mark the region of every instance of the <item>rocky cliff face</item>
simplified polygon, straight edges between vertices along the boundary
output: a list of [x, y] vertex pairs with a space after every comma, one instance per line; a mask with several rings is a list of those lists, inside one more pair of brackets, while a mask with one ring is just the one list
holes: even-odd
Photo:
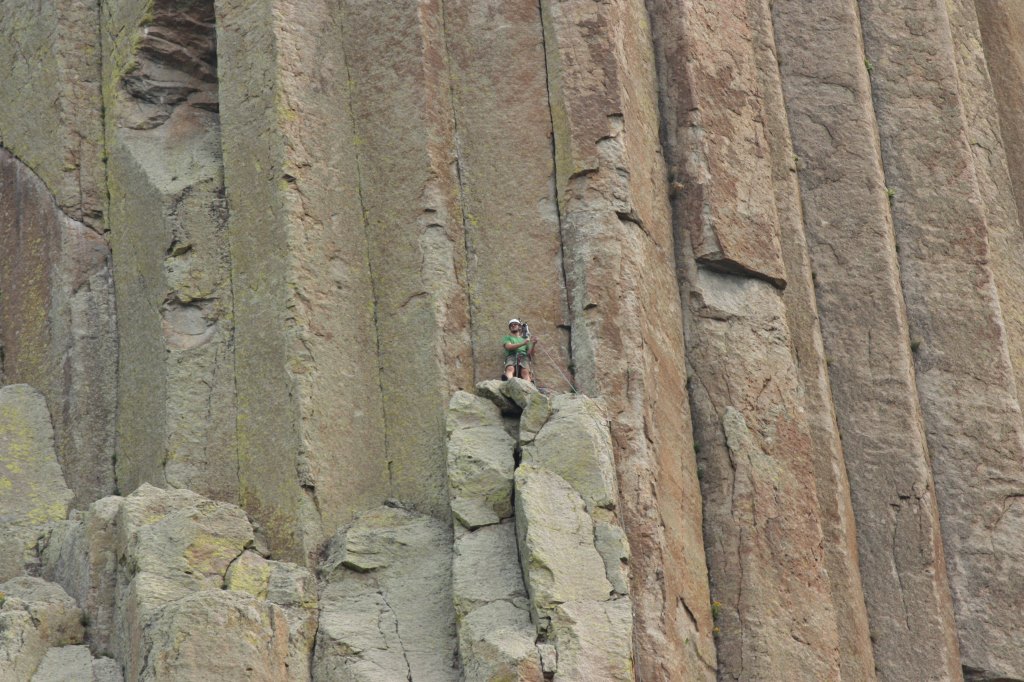
[[[1024, 52], [1024, 13], [1014, 0], [393, 0], [5, 0], [0, 11], [0, 679], [132, 680], [1024, 680], [1024, 420], [1016, 377], [1024, 371]], [[542, 393], [523, 381], [498, 382], [506, 320], [522, 316], [542, 339], [534, 363]]]

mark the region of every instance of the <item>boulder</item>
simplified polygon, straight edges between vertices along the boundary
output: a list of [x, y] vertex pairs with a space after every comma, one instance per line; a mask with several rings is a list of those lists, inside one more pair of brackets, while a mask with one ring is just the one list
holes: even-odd
[[50, 648], [81, 643], [84, 636], [81, 611], [70, 596], [59, 586], [39, 578], [22, 576], [0, 584], [0, 679], [15, 682], [26, 682], [31, 679]]
[[[552, 413], [531, 443], [523, 446], [522, 462], [542, 467], [557, 474], [571, 485], [582, 497], [591, 511], [596, 508], [615, 508], [618, 495], [611, 438], [607, 420], [597, 402], [583, 395], [561, 394], [551, 398]], [[530, 412], [526, 412], [523, 417], [534, 417]], [[543, 410], [538, 404], [534, 411]]]
[[398, 679], [453, 681], [457, 680], [455, 623], [451, 587], [451, 527], [432, 517], [393, 507], [381, 507], [365, 513], [333, 537], [320, 573], [324, 580], [320, 600], [320, 619], [313, 665], [313, 681], [324, 682], [343, 680], [385, 682]]
[[516, 520], [520, 557], [530, 597], [534, 620], [538, 633], [546, 632], [554, 608], [560, 603], [585, 600], [603, 601], [609, 598], [613, 589], [606, 575], [604, 562], [594, 544], [594, 524], [580, 495], [562, 478], [554, 473], [525, 463], [516, 470]]
[[35, 563], [35, 548], [41, 533], [39, 527], [47, 522], [65, 519], [73, 495], [65, 483], [54, 447], [54, 437], [49, 414], [44, 397], [30, 385], [18, 384], [0, 388], [0, 581], [20, 575], [26, 565]]
[[288, 623], [281, 609], [277, 606], [244, 593], [216, 589], [190, 594], [155, 611], [142, 634], [141, 648], [144, 654], [138, 679], [142, 682], [202, 682], [217, 681], [276, 682], [288, 679]]
[[456, 519], [468, 529], [496, 523], [512, 515], [512, 477], [515, 464], [514, 459], [515, 442], [505, 431], [499, 409], [486, 399], [460, 391], [453, 396], [448, 413], [448, 442], [447, 447], [448, 473], [452, 511]]

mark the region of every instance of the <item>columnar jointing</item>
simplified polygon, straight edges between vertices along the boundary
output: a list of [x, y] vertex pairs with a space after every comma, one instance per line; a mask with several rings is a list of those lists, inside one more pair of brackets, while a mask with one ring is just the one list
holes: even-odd
[[115, 490], [113, 466], [116, 356], [117, 352], [110, 253], [103, 230], [103, 178], [99, 52], [95, 47], [98, 31], [97, 6], [88, 2], [44, 4], [16, 1], [5, 3], [0, 16], [0, 63], [4, 64], [5, 80], [0, 102], [0, 371], [1, 382], [31, 384], [44, 394], [53, 419], [57, 453], [78, 508]]
[[879, 156], [868, 75], [861, 46], [856, 2], [842, 0], [823, 2], [785, 0], [773, 4], [775, 34], [799, 178], [808, 246], [814, 273], [818, 309], [855, 515], [862, 583], [871, 629], [876, 670], [880, 679], [901, 679], [912, 669], [931, 679], [954, 679], [957, 674], [957, 650], [938, 530], [938, 519], [916, 391], [886, 189]]
[[544, 1], [542, 7], [556, 156], [556, 173], [572, 331], [572, 353], [582, 388], [607, 400], [620, 489], [621, 517], [632, 548], [631, 593], [636, 597], [634, 637], [638, 679], [711, 679], [716, 662], [701, 529], [701, 508], [686, 399], [680, 304], [674, 293], [673, 241], [664, 164], [658, 144], [657, 96], [649, 24], [641, 1], [625, 0], [600, 5], [584, 0]]
[[860, 3], [865, 53], [873, 68], [871, 77], [887, 184], [893, 194], [893, 214], [903, 287], [917, 372], [917, 385], [930, 450], [964, 669], [997, 676], [1024, 677], [1021, 612], [1024, 608], [1024, 546], [1022, 539], [1024, 484], [1024, 431], [989, 245], [989, 227], [969, 142], [946, 8], [923, 0], [904, 1], [897, 6], [872, 0]]
[[349, 79], [335, 2], [229, 1], [217, 2], [226, 189], [230, 215], [228, 223], [236, 332], [236, 383], [239, 484], [242, 504], [264, 527], [276, 555], [301, 560], [358, 511], [374, 507], [389, 495], [373, 287], [370, 272], [350, 103]]
[[218, 110], [216, 40], [212, 2], [175, 3], [113, 0], [102, 5], [103, 85], [108, 162], [109, 222], [119, 294], [118, 474], [120, 487], [127, 493], [143, 482], [190, 488], [216, 498], [235, 501], [238, 494], [234, 438], [233, 332]]
[[561, 256], [560, 226], [555, 192], [551, 121], [548, 100], [543, 31], [537, 0], [445, 0], [444, 7], [460, 173], [461, 197], [467, 246], [467, 281], [472, 311], [472, 333], [476, 381], [496, 377], [504, 354], [499, 344], [509, 317], [521, 317], [543, 338], [534, 360], [539, 383], [558, 391], [569, 391], [569, 350], [568, 317]]
[[[670, 151], [681, 289], [684, 293], [691, 400], [705, 506], [704, 527], [712, 594], [717, 610], [719, 675], [725, 679], [783, 679], [790, 670], [802, 670], [812, 679], [839, 679], [839, 637], [825, 561], [819, 503], [816, 494], [816, 456], [781, 291], [786, 282], [770, 147], [766, 138], [765, 87], [773, 86], [757, 53], [765, 43], [754, 38], [768, 20], [762, 7], [745, 2], [688, 2], [681, 11], [654, 3], [652, 13], [659, 36], [668, 147]], [[785, 138], [785, 126], [770, 132]]]

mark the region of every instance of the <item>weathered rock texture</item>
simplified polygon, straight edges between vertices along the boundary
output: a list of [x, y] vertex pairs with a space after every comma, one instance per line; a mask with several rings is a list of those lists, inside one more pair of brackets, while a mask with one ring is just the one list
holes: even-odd
[[28, 385], [12, 385], [0, 389], [0, 503], [0, 519], [3, 523], [0, 535], [0, 579], [9, 579], [22, 574], [26, 567], [36, 563], [36, 549], [40, 534], [40, 527], [47, 522], [63, 520], [66, 516], [72, 496], [63, 479], [54, 449], [53, 432], [44, 398]]
[[218, 499], [238, 501], [238, 470], [235, 453], [232, 299], [230, 288], [216, 74], [216, 40], [212, 2], [124, 2], [102, 4], [103, 66], [110, 232], [115, 271], [133, 274], [118, 284], [119, 319], [117, 461], [119, 486], [128, 492], [143, 483], [189, 488]]
[[[49, 639], [25, 598], [0, 605], [0, 677], [60, 679], [75, 667], [97, 679], [490, 680], [1024, 680], [1024, 428], [1018, 382], [1024, 370], [1024, 11], [1012, 0], [123, 0], [4, 0], [0, 23], [0, 580], [36, 575], [61, 586], [88, 623], [83, 632]], [[497, 379], [508, 318], [525, 317], [541, 340], [533, 359], [538, 385]]]

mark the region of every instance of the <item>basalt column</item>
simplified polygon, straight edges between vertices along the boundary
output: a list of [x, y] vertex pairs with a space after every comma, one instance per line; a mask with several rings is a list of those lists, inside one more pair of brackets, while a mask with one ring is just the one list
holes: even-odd
[[0, 371], [1, 383], [29, 383], [45, 395], [53, 421], [57, 455], [78, 507], [115, 491], [114, 452], [115, 377], [117, 348], [110, 255], [103, 221], [103, 146], [97, 6], [95, 2], [42, 3], [11, 0], [0, 11], [0, 61], [4, 66], [4, 81], [0, 91]]
[[469, 386], [473, 379], [465, 272], [465, 244], [455, 168], [453, 116], [445, 55], [444, 25], [440, 0], [405, 0], [383, 3], [372, 0], [343, 0], [338, 12], [348, 66], [349, 100], [356, 135], [362, 205], [367, 236], [367, 256], [376, 297], [377, 347], [384, 415], [388, 474], [392, 495], [422, 513], [449, 520], [445, 449], [445, 416], [452, 390]]
[[264, 527], [275, 555], [301, 561], [355, 513], [377, 506], [389, 496], [374, 303], [356, 160], [357, 142], [350, 117], [349, 80], [335, 4], [327, 1], [219, 0], [217, 4], [218, 50], [232, 280], [234, 296], [238, 458], [241, 503]]
[[584, 390], [607, 401], [620, 490], [621, 518], [631, 546], [631, 592], [634, 596], [634, 636], [637, 677], [646, 680], [712, 680], [716, 666], [712, 620], [701, 531], [701, 507], [685, 388], [686, 379], [680, 306], [675, 279], [671, 222], [664, 163], [659, 149], [657, 92], [649, 25], [643, 3], [631, 0], [600, 4], [582, 0], [546, 0], [542, 2], [556, 157], [556, 172], [572, 330], [572, 348], [577, 375]]
[[449, 56], [467, 250], [467, 276], [472, 317], [475, 374], [477, 381], [497, 377], [504, 354], [499, 343], [510, 317], [522, 317], [542, 339], [535, 353], [534, 370], [541, 385], [568, 392], [569, 341], [559, 218], [555, 197], [553, 148], [541, 17], [536, 0], [445, 0], [444, 10]]
[[214, 17], [211, 0], [191, 2], [112, 0], [103, 4], [104, 92], [108, 162], [109, 220], [119, 301], [118, 476], [120, 490], [128, 493], [143, 482], [189, 488], [220, 500], [237, 501], [238, 487], [234, 440], [233, 332], [219, 128]]
[[856, 3], [849, 0], [779, 0], [773, 6], [775, 36], [801, 192], [805, 228], [837, 422], [841, 434], [855, 517], [862, 584], [871, 630], [876, 671], [881, 680], [898, 680], [911, 669], [930, 679], [955, 679], [958, 674], [958, 657], [929, 462], [914, 381], [914, 375], [888, 201], [877, 144], [870, 87], [861, 44]]
[[[705, 539], [712, 597], [717, 603], [719, 679], [781, 679], [795, 669], [816, 680], [839, 679], [839, 635], [825, 561], [819, 503], [816, 497], [816, 458], [782, 294], [786, 276], [772, 166], [772, 150], [767, 139], [764, 89], [770, 82], [757, 57], [759, 23], [767, 21], [759, 4], [736, 2], [689, 2], [679, 11], [668, 3], [651, 3], [658, 42], [667, 146], [670, 153], [681, 289], [687, 306], [687, 356], [691, 369], [690, 394], [705, 506]], [[710, 59], [711, 54], [729, 55], [727, 59]], [[785, 138], [785, 128], [771, 132]]]
[[1018, 402], [1006, 325], [998, 298], [997, 264], [990, 251], [990, 227], [968, 134], [946, 5], [920, 0], [905, 0], [897, 4], [863, 0], [859, 3], [866, 57], [872, 66], [871, 78], [886, 182], [892, 194], [892, 210], [919, 394], [931, 458], [964, 672], [979, 676], [1024, 678], [1024, 620], [1024, 495], [1024, 422]]

